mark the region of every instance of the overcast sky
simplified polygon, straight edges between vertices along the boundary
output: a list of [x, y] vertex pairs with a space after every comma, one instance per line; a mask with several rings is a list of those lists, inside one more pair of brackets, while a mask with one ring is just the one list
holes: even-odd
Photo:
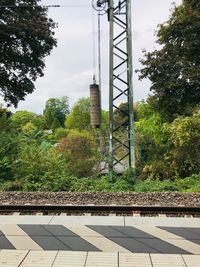
[[[26, 100], [19, 103], [18, 110], [27, 110], [35, 112], [39, 114], [43, 111], [45, 103], [48, 98], [65, 96], [69, 97], [70, 107], [80, 98], [89, 96], [89, 86], [92, 82], [93, 70], [93, 17], [95, 17], [97, 28], [97, 15], [92, 11], [91, 0], [41, 0], [45, 4], [55, 4], [66, 5], [65, 7], [49, 9], [49, 16], [55, 20], [58, 24], [58, 28], [56, 31], [56, 37], [58, 41], [58, 47], [54, 49], [52, 53], [46, 60], [46, 68], [44, 73], [44, 77], [38, 79], [36, 83], [36, 89], [34, 93], [26, 97]], [[141, 58], [143, 49], [150, 51], [155, 48], [155, 31], [158, 24], [168, 20], [173, 1], [177, 5], [181, 4], [182, 0], [132, 0], [133, 44], [133, 49], [134, 69], [140, 68], [139, 58]], [[101, 32], [102, 38], [102, 105], [104, 109], [108, 109], [108, 46], [109, 42], [108, 35], [108, 24], [106, 16], [102, 16], [101, 21], [102, 28]], [[134, 101], [145, 99], [149, 92], [150, 83], [148, 80], [138, 81], [138, 75], [134, 73]]]

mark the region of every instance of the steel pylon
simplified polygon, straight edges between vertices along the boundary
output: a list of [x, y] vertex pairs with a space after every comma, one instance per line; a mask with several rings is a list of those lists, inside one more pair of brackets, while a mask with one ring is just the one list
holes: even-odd
[[[135, 163], [134, 146], [133, 111], [133, 94], [132, 71], [132, 43], [131, 20], [131, 0], [125, 0], [121, 1], [109, 0], [108, 5], [108, 16], [110, 24], [110, 74], [109, 81], [110, 79], [109, 90], [109, 134], [110, 132], [109, 141], [109, 177], [110, 181], [113, 181], [113, 175], [114, 167], [118, 164], [122, 165], [124, 169], [129, 169], [133, 174], [133, 180], [134, 178]], [[114, 113], [116, 109], [123, 119], [120, 121], [114, 121]], [[121, 102], [127, 103], [127, 110], [119, 107]]]
[[[109, 36], [110, 40], [109, 67], [109, 155], [108, 159], [109, 165], [109, 179], [112, 183], [114, 170], [120, 163], [123, 171], [128, 170], [132, 173], [133, 180], [135, 175], [135, 160], [134, 141], [133, 94], [133, 90], [132, 73], [133, 69], [132, 56], [132, 41], [131, 18], [131, 0], [97, 0], [97, 7], [101, 8], [102, 7], [107, 8], [106, 12], [108, 16], [108, 20], [110, 25], [110, 32]], [[124, 103], [128, 106], [124, 110], [124, 106], [119, 104]], [[117, 112], [119, 116], [115, 116]]]

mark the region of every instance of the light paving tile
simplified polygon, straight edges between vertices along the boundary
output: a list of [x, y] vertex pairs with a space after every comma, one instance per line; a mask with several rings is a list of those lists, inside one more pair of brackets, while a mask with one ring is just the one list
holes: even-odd
[[42, 250], [42, 248], [27, 235], [18, 225], [0, 225], [0, 229], [15, 248], [19, 250]]
[[131, 226], [140, 225], [142, 224], [156, 226], [181, 227], [200, 227], [200, 218], [187, 218], [167, 217], [134, 217], [128, 216], [130, 217], [125, 217], [125, 225], [127, 226]]
[[14, 224], [1, 224], [0, 227], [0, 231], [2, 231], [6, 237], [8, 235], [17, 236], [23, 236], [25, 235], [26, 237], [26, 234], [18, 225]]
[[192, 242], [179, 237], [179, 236], [176, 235], [166, 231], [153, 226], [143, 225], [136, 225], [138, 226], [133, 226], [136, 227], [138, 229], [148, 233], [168, 243], [180, 248], [193, 254], [199, 254], [200, 250], [200, 245], [196, 244]]
[[75, 225], [96, 225], [94, 224], [103, 225], [119, 225], [123, 226], [124, 224], [124, 217], [122, 216], [65, 216], [67, 217], [61, 216], [54, 216], [50, 223], [51, 224], [59, 224], [64, 225], [62, 224]]
[[52, 265], [55, 259], [58, 252], [56, 251], [30, 251], [25, 259], [21, 264], [19, 267], [52, 267]]
[[181, 256], [182, 255], [170, 254], [150, 254], [151, 259], [152, 261], [153, 267], [186, 267], [186, 266]]
[[57, 254], [57, 256], [54, 263], [52, 267], [84, 267], [85, 265], [87, 254], [87, 252], [79, 252], [71, 251], [67, 252], [61, 251]]
[[18, 267], [27, 254], [28, 252], [28, 250], [21, 251], [11, 250], [1, 250], [0, 253], [0, 267]]
[[200, 255], [182, 255], [183, 258], [187, 266], [188, 267], [200, 267]]
[[28, 236], [6, 236], [6, 237], [16, 249], [21, 250], [27, 249], [30, 250], [43, 250], [37, 243]]
[[7, 215], [3, 215], [1, 216], [0, 217], [0, 224], [48, 224], [51, 220], [53, 216], [47, 216], [29, 215], [23, 215], [17, 216]]
[[119, 253], [119, 267], [152, 267], [151, 261], [149, 255], [150, 254], [146, 254], [140, 253], [141, 254], [127, 253]]
[[75, 226], [65, 225], [68, 229], [75, 233], [99, 249], [105, 252], [130, 252], [130, 251], [113, 242], [107, 238], [93, 230], [87, 227], [82, 225], [78, 227]]
[[89, 252], [87, 258], [85, 267], [118, 267], [118, 253], [114, 253], [98, 252]]

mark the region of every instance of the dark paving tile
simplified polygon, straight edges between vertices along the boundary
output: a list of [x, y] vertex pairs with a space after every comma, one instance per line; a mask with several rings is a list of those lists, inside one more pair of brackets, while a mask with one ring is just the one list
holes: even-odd
[[151, 235], [136, 228], [129, 226], [113, 226], [111, 227], [118, 231], [122, 233], [126, 236], [128, 237], [141, 238], [154, 238], [156, 237], [152, 236]]
[[52, 236], [52, 234], [48, 231], [44, 229], [41, 225], [19, 225], [20, 228], [30, 236], [35, 236], [33, 235], [40, 236]]
[[97, 232], [101, 234], [106, 237], [126, 237], [143, 238], [155, 238], [155, 237], [145, 232], [131, 226], [96, 226], [90, 225], [86, 227], [88, 227]]
[[30, 236], [37, 244], [45, 250], [70, 250], [71, 252], [71, 248], [64, 244], [59, 240], [56, 238], [52, 236], [39, 236], [33, 235], [35, 236]]
[[181, 249], [155, 237], [134, 227], [120, 226], [90, 226], [90, 225], [86, 227], [88, 227], [101, 234], [119, 245], [124, 247], [132, 252], [141, 253], [170, 253], [174, 254], [177, 253], [188, 254], [188, 252]]
[[200, 240], [200, 232], [197, 230], [200, 230], [199, 228], [194, 228], [178, 227], [157, 227], [159, 228], [167, 231], [171, 233], [175, 234], [184, 238], [185, 239], [189, 240], [193, 239], [196, 240], [194, 239]]
[[101, 234], [106, 237], [126, 237], [128, 236], [124, 233], [120, 232], [112, 227], [110, 226], [102, 226], [94, 225], [90, 226], [90, 225], [86, 227], [88, 227], [97, 232]]
[[85, 240], [79, 237], [71, 237], [61, 236], [56, 237], [60, 240], [74, 251], [102, 251], [100, 250]]
[[65, 236], [74, 237], [78, 237], [78, 235], [76, 235], [76, 234], [65, 227], [61, 225], [41, 225], [44, 229], [52, 234], [52, 235], [57, 236]]
[[128, 237], [124, 238], [118, 237], [110, 237], [109, 239], [112, 241], [125, 248], [132, 252], [137, 253], [158, 253], [159, 251], [144, 244], [137, 240], [133, 238]]
[[198, 237], [199, 236], [200, 238], [200, 228], [196, 228], [188, 227], [184, 229], [188, 229], [186, 230], [196, 233]]
[[5, 236], [0, 236], [0, 249], [15, 249], [15, 248]]
[[4, 234], [1, 230], [0, 232], [0, 236], [4, 236]]
[[160, 253], [169, 254], [190, 254], [189, 252], [184, 250], [180, 248], [170, 244], [162, 240], [156, 238], [152, 239], [142, 238], [137, 238], [136, 240], [155, 250]]

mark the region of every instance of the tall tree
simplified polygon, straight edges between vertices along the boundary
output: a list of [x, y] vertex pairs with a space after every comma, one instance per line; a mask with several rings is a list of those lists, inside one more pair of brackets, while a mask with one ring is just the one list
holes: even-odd
[[66, 128], [71, 129], [75, 129], [82, 130], [91, 128], [90, 123], [90, 99], [88, 98], [80, 98], [75, 104], [72, 109], [72, 110], [66, 120], [65, 124]]
[[45, 107], [44, 114], [46, 125], [49, 128], [53, 129], [61, 127], [64, 127], [64, 123], [67, 115], [69, 114], [69, 110], [68, 97], [64, 96], [66, 97], [56, 98], [51, 98], [47, 100]]
[[178, 7], [175, 7], [170, 18], [166, 23], [159, 25], [157, 36], [158, 38], [157, 42], [161, 45], [162, 49], [147, 53], [145, 51], [145, 58], [141, 61], [144, 67], [144, 68], [140, 70], [140, 78], [149, 78], [152, 83], [151, 90], [154, 94], [151, 98], [152, 102], [157, 109], [169, 120], [173, 120], [178, 115], [183, 115], [190, 114], [194, 106], [200, 103], [200, 20], [200, 4], [199, 0], [183, 0], [183, 4]]
[[0, 93], [8, 104], [16, 106], [20, 100], [23, 100], [27, 94], [32, 93], [35, 88], [34, 83], [38, 76], [43, 76], [43, 72], [45, 65], [44, 58], [49, 55], [56, 43], [56, 39], [54, 37], [54, 30], [56, 26], [52, 19], [48, 18], [46, 8], [40, 5], [40, 0], [1, 0], [0, 3]]

